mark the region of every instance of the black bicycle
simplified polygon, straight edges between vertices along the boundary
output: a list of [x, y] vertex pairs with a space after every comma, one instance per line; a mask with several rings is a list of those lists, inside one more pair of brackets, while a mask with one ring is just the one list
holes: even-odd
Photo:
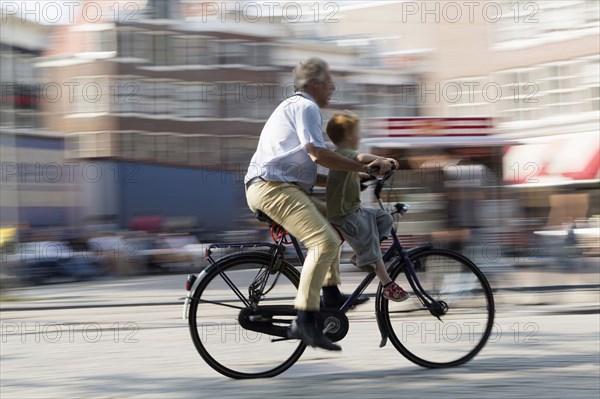
[[[300, 263], [304, 262], [304, 255], [298, 241], [259, 210], [256, 217], [270, 225], [274, 243], [212, 244], [205, 255], [211, 264], [200, 273], [187, 275], [186, 288], [189, 292], [185, 299], [184, 316], [188, 318], [190, 331], [194, 344], [202, 358], [214, 369], [224, 375], [236, 379], [273, 377], [285, 371], [299, 359], [306, 347], [301, 341], [286, 338], [288, 327], [296, 315], [293, 305], [301, 273], [286, 259], [286, 244], [292, 244]], [[430, 368], [458, 366], [472, 359], [485, 345], [492, 330], [495, 310], [492, 291], [486, 278], [474, 263], [460, 253], [425, 245], [405, 251], [396, 233], [392, 230], [393, 244], [383, 255], [390, 277], [406, 289], [410, 286], [413, 294], [409, 300], [399, 303], [387, 301], [382, 295], [382, 287], [379, 283], [375, 296], [376, 318], [381, 335], [381, 348], [389, 341], [406, 358], [419, 365]], [[376, 273], [370, 272], [340, 308], [321, 308], [319, 322], [324, 331], [333, 342], [342, 340], [348, 332], [349, 322], [346, 313], [374, 279]], [[375, 186], [374, 193], [381, 208], [385, 209], [380, 194], [393, 170], [370, 182]], [[215, 262], [212, 256], [215, 250], [225, 248], [237, 250]], [[397, 202], [389, 212], [401, 215], [407, 212], [409, 206]]]

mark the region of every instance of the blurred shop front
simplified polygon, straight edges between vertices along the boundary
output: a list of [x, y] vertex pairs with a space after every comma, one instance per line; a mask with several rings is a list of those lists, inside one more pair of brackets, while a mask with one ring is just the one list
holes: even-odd
[[[501, 188], [503, 181], [502, 157], [505, 145], [513, 144], [492, 135], [494, 127], [491, 118], [481, 117], [437, 118], [422, 117], [418, 118], [378, 118], [367, 121], [367, 137], [363, 141], [365, 149], [375, 154], [396, 158], [400, 163], [400, 169], [395, 174], [392, 186], [388, 191], [386, 202], [406, 202], [412, 207], [399, 223], [397, 229], [408, 246], [428, 241], [462, 250], [466, 244], [473, 241], [473, 234], [475, 230], [487, 229], [488, 236], [504, 232], [503, 215], [514, 211], [514, 205], [503, 200]], [[372, 200], [367, 193], [367, 200]]]
[[504, 163], [506, 190], [519, 201], [523, 217], [529, 221], [528, 226], [532, 231], [536, 248], [544, 249], [544, 252], [564, 256], [600, 256], [600, 137], [597, 131], [522, 139], [522, 145], [509, 148], [504, 157]]
[[[401, 165], [387, 194], [386, 202], [392, 204], [398, 201], [412, 204], [410, 211], [398, 222], [397, 229], [408, 246], [428, 242], [459, 249], [494, 246], [496, 251], [503, 255], [519, 253], [523, 256], [533, 258], [543, 254], [548, 235], [560, 237], [560, 247], [575, 245], [578, 255], [595, 254], [598, 250], [598, 231], [599, 199], [598, 180], [600, 153], [597, 133], [573, 134], [549, 138], [509, 138], [496, 134], [492, 118], [457, 117], [453, 118], [375, 118], [368, 121], [363, 150], [397, 159]], [[373, 201], [372, 194], [364, 193], [365, 201]]]

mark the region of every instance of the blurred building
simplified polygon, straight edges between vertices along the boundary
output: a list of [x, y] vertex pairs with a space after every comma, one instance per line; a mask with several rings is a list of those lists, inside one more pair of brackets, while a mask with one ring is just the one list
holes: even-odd
[[1, 162], [0, 221], [1, 226], [15, 226], [19, 224], [28, 224], [57, 225], [76, 221], [71, 218], [77, 187], [68, 181], [68, 176], [62, 173], [65, 160], [64, 145], [64, 133], [46, 128], [43, 122], [44, 114], [43, 104], [45, 99], [59, 100], [55, 86], [44, 85], [40, 70], [35, 65], [50, 44], [49, 35], [53, 28], [2, 13], [2, 34], [0, 38], [0, 158]]
[[[418, 3], [392, 1], [347, 8], [339, 14], [339, 23], [324, 25], [328, 33], [343, 35], [364, 35], [387, 38], [380, 42], [379, 49], [384, 59], [401, 69], [421, 64], [423, 81], [419, 85], [419, 103], [426, 116], [468, 116], [493, 117], [500, 133], [512, 138], [544, 137], [576, 133], [538, 155], [530, 148], [524, 147], [507, 155], [507, 176], [512, 176], [511, 181], [522, 182], [527, 173], [522, 166], [528, 161], [540, 166], [540, 176], [569, 174], [578, 179], [598, 179], [599, 147], [597, 134], [600, 109], [600, 34], [600, 3], [594, 0], [542, 1], [526, 4], [510, 1], [464, 4], [453, 2]], [[561, 164], [549, 162], [559, 149], [570, 153], [560, 157]]]
[[591, 196], [589, 215], [599, 214], [600, 208], [597, 186], [600, 175], [600, 138], [598, 132], [598, 122], [600, 118], [600, 2], [593, 0], [541, 1], [527, 3], [508, 1], [484, 2], [405, 2], [399, 1], [359, 3], [339, 11], [337, 23], [323, 25], [324, 35], [377, 37], [381, 39], [372, 46], [386, 63], [400, 69], [420, 67], [419, 107], [424, 115], [436, 117], [492, 117], [498, 137], [520, 141], [520, 145], [508, 146], [503, 158], [503, 175], [506, 183], [514, 183], [526, 214], [541, 218], [549, 213], [549, 192], [581, 190]]
[[239, 219], [250, 214], [245, 203], [242, 180], [266, 119], [281, 101], [293, 93], [292, 69], [302, 60], [316, 56], [329, 61], [338, 88], [328, 109], [323, 110], [324, 124], [335, 110], [349, 109], [374, 115], [387, 107], [396, 107], [404, 115], [419, 115], [414, 86], [417, 78], [413, 73], [383, 69], [372, 72], [378, 60], [364, 56], [364, 47], [307, 33], [305, 24], [286, 23], [279, 15], [246, 15], [232, 2], [218, 3], [224, 8], [215, 12], [207, 6], [215, 2], [147, 1], [142, 7], [115, 11], [112, 4], [101, 3], [103, 18], [93, 22], [80, 17], [72, 24], [52, 26], [48, 47], [41, 58], [36, 59], [36, 80], [61, 90], [61, 95], [51, 101], [47, 96], [40, 100], [40, 126], [64, 136], [64, 155], [67, 162], [74, 163], [78, 194], [64, 203], [72, 211], [64, 223], [75, 223], [92, 218], [117, 219], [120, 226], [125, 227], [132, 218], [149, 215], [195, 218], [200, 227], [208, 229], [229, 229], [239, 226]]

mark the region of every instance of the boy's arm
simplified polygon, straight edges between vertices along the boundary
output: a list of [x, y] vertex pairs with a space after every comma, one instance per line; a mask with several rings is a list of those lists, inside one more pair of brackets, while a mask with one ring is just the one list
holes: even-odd
[[376, 156], [372, 154], [365, 153], [361, 153], [357, 155], [356, 160], [361, 163], [370, 163], [378, 159], [383, 159], [388, 161], [392, 163], [397, 170], [399, 168], [399, 164], [395, 159]]

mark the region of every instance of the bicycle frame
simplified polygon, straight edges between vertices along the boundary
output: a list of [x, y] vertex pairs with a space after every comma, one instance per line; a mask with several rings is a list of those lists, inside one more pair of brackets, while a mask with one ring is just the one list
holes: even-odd
[[[405, 272], [410, 285], [414, 292], [421, 301], [428, 309], [436, 302], [422, 287], [414, 270], [414, 266], [410, 258], [411, 253], [427, 249], [432, 248], [432, 245], [424, 245], [407, 251], [403, 248], [401, 243], [394, 228], [391, 229], [391, 235], [393, 243], [383, 255], [382, 258], [385, 264], [395, 258], [399, 260], [398, 264], [403, 261], [406, 267]], [[345, 314], [351, 307], [354, 302], [364, 291], [377, 275], [373, 270], [372, 272], [368, 273], [340, 309]], [[304, 261], [304, 256], [296, 237], [290, 236], [298, 257], [302, 264]], [[392, 263], [388, 269], [388, 273], [392, 267], [398, 263]]]
[[[424, 290], [419, 281], [412, 262], [409, 257], [413, 253], [432, 248], [432, 245], [419, 246], [408, 251], [404, 249], [397, 235], [396, 230], [392, 226], [391, 233], [393, 243], [382, 257], [385, 264], [395, 258], [397, 262], [392, 262], [388, 268], [388, 273], [398, 264], [405, 264], [404, 272], [413, 291], [422, 304], [437, 318], [444, 313], [443, 306], [436, 301]], [[277, 239], [274, 244], [262, 242], [222, 244], [213, 244], [206, 250], [206, 257], [210, 263], [210, 267], [219, 267], [219, 263], [211, 257], [212, 250], [218, 248], [249, 248], [264, 247], [274, 252], [272, 258], [275, 263], [284, 256], [284, 247], [285, 235]], [[354, 302], [364, 291], [376, 276], [375, 271], [368, 273], [340, 309], [344, 314], [348, 311]], [[206, 268], [193, 281], [189, 294], [185, 298], [184, 313], [186, 319], [189, 302], [193, 293], [206, 273]], [[241, 292], [220, 269], [219, 273], [238, 298], [247, 306], [251, 305]], [[290, 239], [300, 263], [304, 263], [305, 257], [297, 239], [288, 233]], [[385, 210], [379, 194], [385, 178], [379, 180], [375, 193], [381, 209]], [[266, 278], [261, 284], [261, 291], [265, 288]]]

